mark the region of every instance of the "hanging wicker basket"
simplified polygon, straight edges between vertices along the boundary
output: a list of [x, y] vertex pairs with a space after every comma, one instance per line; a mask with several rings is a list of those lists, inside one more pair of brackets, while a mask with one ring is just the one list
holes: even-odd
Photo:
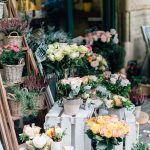
[[16, 83], [21, 82], [22, 78], [22, 75], [24, 64], [16, 65], [8, 65], [4, 64], [3, 66], [4, 70], [4, 74], [5, 78], [8, 83]]
[[41, 110], [45, 108], [45, 101], [46, 97], [45, 92], [44, 93], [45, 88], [42, 88], [38, 96], [37, 97], [37, 106], [39, 110]]
[[0, 2], [0, 19], [4, 18], [3, 17], [4, 11], [4, 4], [6, 3]]
[[[14, 31], [15, 32], [11, 32], [7, 38], [7, 44], [9, 44], [11, 48], [12, 47], [14, 46], [12, 45], [18, 45], [16, 46], [21, 47], [22, 46], [23, 36], [19, 36], [18, 32]], [[12, 34], [16, 34], [16, 36], [12, 36]]]
[[22, 116], [21, 106], [21, 102], [20, 101], [16, 101], [15, 95], [10, 93], [7, 94], [8, 104], [10, 109], [11, 115], [17, 117], [15, 116], [20, 117]]

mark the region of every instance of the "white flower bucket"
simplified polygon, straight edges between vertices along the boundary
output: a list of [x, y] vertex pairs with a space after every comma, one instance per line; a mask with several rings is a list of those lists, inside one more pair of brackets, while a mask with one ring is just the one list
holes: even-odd
[[135, 109], [135, 116], [137, 120], [140, 116], [141, 110], [141, 106], [136, 106]]
[[109, 113], [112, 115], [117, 115], [120, 120], [124, 119], [125, 113], [125, 109], [123, 108], [117, 109], [111, 108], [113, 109], [110, 109]]
[[79, 110], [81, 103], [81, 99], [69, 100], [68, 100], [64, 98], [63, 100], [64, 104], [64, 113], [67, 115], [76, 115], [79, 111]]
[[2, 2], [0, 2], [0, 19], [4, 18], [3, 17], [4, 7], [4, 3]]
[[62, 141], [58, 142], [56, 142], [52, 141], [51, 144], [51, 150], [62, 150]]

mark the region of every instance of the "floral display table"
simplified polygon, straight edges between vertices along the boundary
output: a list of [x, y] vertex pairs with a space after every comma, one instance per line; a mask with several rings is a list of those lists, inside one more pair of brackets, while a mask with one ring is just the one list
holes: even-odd
[[85, 132], [86, 132], [86, 122], [87, 118], [92, 116], [94, 109], [95, 108], [91, 107], [89, 109], [83, 110], [85, 109], [80, 109], [77, 115], [76, 116], [72, 116], [66, 115], [64, 114], [63, 109], [62, 107], [59, 107], [58, 103], [55, 103], [51, 110], [49, 112], [46, 116], [45, 118], [44, 129], [46, 130], [50, 127], [54, 125], [58, 125], [58, 124], [64, 129], [66, 133], [63, 139], [63, 145], [70, 146], [74, 146], [75, 148], [75, 150], [91, 150], [91, 143]]

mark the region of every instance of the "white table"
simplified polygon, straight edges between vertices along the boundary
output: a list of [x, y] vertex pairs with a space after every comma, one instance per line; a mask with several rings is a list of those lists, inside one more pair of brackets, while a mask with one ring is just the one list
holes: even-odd
[[62, 107], [59, 107], [58, 103], [55, 103], [51, 110], [48, 113], [45, 118], [44, 129], [46, 130], [50, 128], [52, 126], [59, 125], [64, 129], [62, 130], [66, 130], [66, 133], [63, 139], [63, 145], [70, 146], [74, 146], [75, 150], [91, 150], [91, 142], [89, 138], [87, 137], [86, 133], [85, 133], [87, 129], [86, 126], [86, 122], [87, 118], [91, 117], [93, 113], [94, 109], [95, 108], [91, 107], [85, 110], [81, 108], [76, 116], [71, 116], [64, 114], [63, 109]]

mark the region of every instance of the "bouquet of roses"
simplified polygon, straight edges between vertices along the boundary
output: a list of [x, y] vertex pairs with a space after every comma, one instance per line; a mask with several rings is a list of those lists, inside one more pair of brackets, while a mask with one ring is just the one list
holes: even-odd
[[41, 128], [37, 126], [33, 125], [32, 126], [28, 125], [26, 125], [25, 127], [24, 125], [23, 132], [23, 133], [19, 135], [22, 142], [24, 142], [25, 141], [28, 147], [29, 148], [35, 150], [48, 150], [50, 145], [50, 139], [47, 135], [43, 133], [44, 134], [40, 134], [40, 132]]
[[122, 74], [111, 74], [111, 72], [108, 72], [108, 71], [104, 73], [103, 78], [102, 85], [104, 85], [108, 90], [114, 94], [117, 94], [122, 96], [127, 97], [130, 89], [131, 87], [131, 85], [128, 79], [126, 79], [126, 76]]
[[70, 78], [60, 80], [57, 85], [57, 91], [58, 99], [67, 98], [69, 100], [71, 100], [81, 97], [82, 91], [81, 87], [82, 83], [82, 78], [78, 77], [73, 77], [75, 78], [70, 77]]
[[123, 137], [127, 135], [129, 131], [129, 127], [128, 126], [123, 120], [119, 121], [117, 117], [118, 116], [101, 116], [97, 117], [91, 118], [87, 120], [87, 124], [89, 128], [89, 130], [87, 132], [88, 137], [96, 144], [96, 149], [111, 150], [112, 150], [114, 145], [119, 145], [120, 141], [121, 143], [123, 139]]

